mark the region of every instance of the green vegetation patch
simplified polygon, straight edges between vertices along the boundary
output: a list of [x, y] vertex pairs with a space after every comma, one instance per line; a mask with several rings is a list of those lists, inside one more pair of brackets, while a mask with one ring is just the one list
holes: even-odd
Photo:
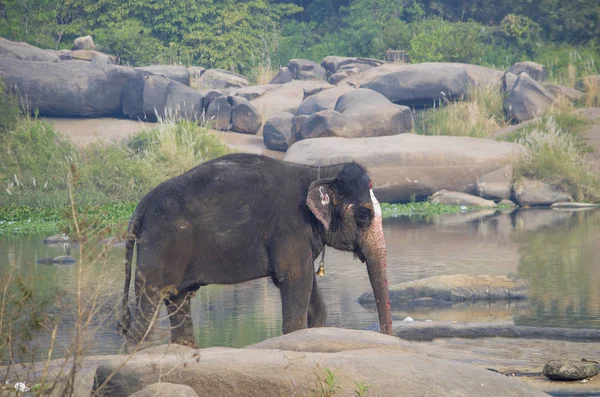
[[412, 202], [404, 204], [397, 204], [381, 203], [382, 214], [383, 218], [389, 218], [403, 216], [411, 216], [428, 217], [433, 215], [450, 214], [469, 212], [480, 209], [483, 207], [471, 206], [464, 206], [441, 204], [434, 204], [425, 200], [424, 202]]

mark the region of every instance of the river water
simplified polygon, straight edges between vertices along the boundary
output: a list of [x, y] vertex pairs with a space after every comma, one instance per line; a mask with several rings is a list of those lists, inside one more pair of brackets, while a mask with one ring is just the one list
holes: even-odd
[[[394, 321], [410, 316], [416, 320], [487, 321], [513, 321], [519, 325], [600, 329], [600, 210], [562, 211], [543, 209], [527, 209], [516, 211], [490, 211], [433, 217], [429, 219], [403, 217], [383, 220], [388, 256], [388, 279], [390, 285], [436, 275], [469, 274], [516, 276], [530, 281], [530, 297], [527, 301], [458, 305], [448, 308], [419, 307], [393, 312]], [[52, 316], [49, 328], [33, 330], [33, 342], [27, 347], [36, 349], [38, 358], [49, 349], [52, 324], [58, 324], [54, 346], [54, 357], [62, 356], [74, 332], [78, 284], [86, 298], [81, 301], [82, 313], [93, 318], [87, 330], [86, 354], [112, 354], [120, 352], [122, 342], [115, 329], [114, 311], [122, 292], [124, 246], [115, 245], [109, 248], [93, 243], [70, 247], [69, 253], [78, 259], [84, 258], [80, 285], [78, 265], [38, 265], [35, 260], [66, 254], [67, 247], [41, 244], [46, 235], [14, 235], [0, 237], [0, 276], [7, 279], [12, 265], [16, 275], [46, 303], [38, 317]], [[202, 287], [193, 301], [193, 317], [197, 342], [200, 347], [221, 346], [240, 347], [282, 334], [279, 292], [268, 279], [260, 279], [236, 285]], [[317, 280], [328, 310], [327, 325], [361, 330], [377, 321], [377, 313], [355, 302], [363, 292], [371, 290], [365, 266], [351, 255], [328, 248], [326, 255], [326, 276]], [[12, 321], [15, 339], [26, 336], [23, 324], [41, 305], [24, 302]], [[156, 338], [167, 338], [163, 329]], [[166, 328], [168, 320], [160, 322]]]

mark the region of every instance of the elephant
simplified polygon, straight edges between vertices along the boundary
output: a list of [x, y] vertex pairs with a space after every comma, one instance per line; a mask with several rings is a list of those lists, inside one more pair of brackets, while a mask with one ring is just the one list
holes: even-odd
[[[366, 266], [375, 297], [381, 333], [392, 334], [391, 314], [386, 275], [386, 251], [380, 206], [373, 193], [371, 181], [363, 167], [355, 162], [322, 167], [293, 164], [263, 156], [250, 154], [229, 154], [203, 163], [184, 173], [160, 184], [141, 199], [130, 219], [126, 236], [125, 279], [121, 318], [118, 326], [122, 334], [140, 341], [152, 325], [152, 317], [162, 302], [166, 305], [170, 321], [172, 343], [195, 346], [190, 299], [201, 286], [212, 284], [232, 284], [269, 276], [280, 292], [282, 308], [282, 330], [284, 334], [309, 327], [324, 326], [326, 311], [317, 284], [314, 263], [326, 245], [341, 250], [353, 252]], [[133, 250], [137, 243], [137, 261], [134, 281], [137, 311], [132, 323], [128, 296], [130, 287]]]

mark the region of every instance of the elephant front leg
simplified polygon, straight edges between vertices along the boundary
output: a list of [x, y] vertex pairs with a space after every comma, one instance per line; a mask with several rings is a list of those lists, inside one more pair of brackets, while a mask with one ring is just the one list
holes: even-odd
[[197, 347], [194, 335], [191, 313], [191, 298], [192, 294], [186, 293], [181, 296], [180, 295], [164, 300], [169, 314], [169, 318], [171, 326], [171, 342], [174, 343], [195, 348]]
[[313, 280], [308, 312], [308, 328], [316, 327], [320, 327], [324, 326], [326, 319], [326, 308], [323, 302], [322, 298], [318, 289], [316, 277], [313, 273]]

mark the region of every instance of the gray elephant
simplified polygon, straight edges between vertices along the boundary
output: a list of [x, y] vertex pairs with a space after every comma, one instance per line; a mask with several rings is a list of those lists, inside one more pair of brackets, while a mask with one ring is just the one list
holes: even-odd
[[[232, 284], [269, 276], [280, 291], [284, 334], [309, 327], [324, 326], [326, 311], [318, 289], [313, 263], [327, 245], [340, 250], [353, 252], [362, 262], [366, 262], [369, 278], [376, 298], [381, 333], [392, 334], [392, 326], [386, 275], [386, 253], [380, 207], [373, 193], [370, 180], [364, 168], [354, 162], [319, 168], [288, 163], [261, 156], [248, 154], [231, 154], [202, 164], [157, 186], [140, 201], [129, 223], [126, 245], [126, 271], [122, 317], [119, 325], [121, 332], [138, 341], [147, 333], [160, 303], [164, 302], [169, 313], [172, 342], [195, 346], [189, 299], [201, 286], [212, 284]], [[137, 312], [132, 326], [128, 302], [133, 248], [137, 242], [137, 268], [135, 277]]]

